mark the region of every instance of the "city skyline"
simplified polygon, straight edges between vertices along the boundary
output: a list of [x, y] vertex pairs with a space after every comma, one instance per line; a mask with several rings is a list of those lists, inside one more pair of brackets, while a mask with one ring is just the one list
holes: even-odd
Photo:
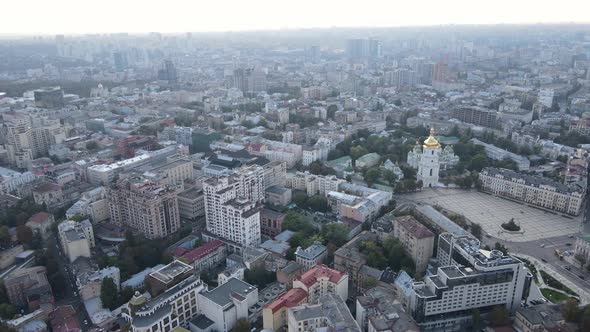
[[[564, 0], [558, 7], [529, 0], [514, 2], [503, 0], [474, 6], [473, 2], [462, 0], [440, 2], [427, 0], [401, 3], [391, 3], [380, 0], [365, 1], [363, 6], [352, 6], [333, 1], [313, 2], [309, 0], [300, 1], [295, 5], [283, 8], [268, 0], [257, 0], [245, 2], [221, 1], [199, 4], [184, 0], [171, 0], [164, 6], [153, 1], [135, 1], [117, 2], [113, 0], [105, 0], [98, 6], [92, 7], [92, 15], [88, 15], [89, 9], [72, 0], [58, 0], [50, 2], [26, 1], [3, 4], [3, 13], [25, 12], [28, 16], [6, 15], [0, 23], [0, 35], [37, 35], [103, 33], [137, 33], [160, 32], [165, 33], [250, 31], [346, 27], [353, 28], [414, 27], [444, 25], [464, 25], [584, 23], [590, 22], [585, 14], [590, 8], [590, 4], [580, 0]], [[30, 11], [31, 5], [35, 6], [35, 11]]]

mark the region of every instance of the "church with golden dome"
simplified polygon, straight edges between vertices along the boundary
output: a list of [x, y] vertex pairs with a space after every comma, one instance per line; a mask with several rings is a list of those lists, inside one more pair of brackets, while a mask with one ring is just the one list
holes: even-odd
[[[423, 188], [438, 186], [439, 184], [439, 174], [441, 166], [441, 160], [440, 160], [442, 149], [440, 142], [434, 137], [434, 128], [431, 128], [429, 137], [423, 142], [422, 146], [417, 142], [416, 148], [408, 154], [408, 164], [413, 167], [418, 169], [417, 174], [417, 180], [422, 182]], [[455, 154], [451, 151], [450, 151], [453, 155]]]

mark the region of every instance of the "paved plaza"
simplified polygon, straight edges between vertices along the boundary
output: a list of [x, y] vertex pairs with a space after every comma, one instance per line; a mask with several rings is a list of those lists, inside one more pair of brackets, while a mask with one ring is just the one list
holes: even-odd
[[[469, 190], [434, 188], [427, 188], [420, 192], [397, 196], [402, 201], [407, 200], [417, 202], [421, 202], [433, 205], [438, 205], [450, 211], [461, 214], [471, 221], [480, 224], [485, 234], [508, 241], [521, 242], [533, 241], [546, 238], [573, 234], [579, 232], [582, 217], [565, 217], [560, 214], [549, 212], [490, 195], [475, 191]], [[513, 234], [502, 232], [501, 224], [506, 222], [513, 218], [521, 227], [523, 234]]]

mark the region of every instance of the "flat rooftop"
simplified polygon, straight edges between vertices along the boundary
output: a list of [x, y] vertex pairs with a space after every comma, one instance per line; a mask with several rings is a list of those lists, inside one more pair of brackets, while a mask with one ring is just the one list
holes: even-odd
[[174, 280], [174, 278], [187, 272], [188, 271], [193, 269], [193, 267], [180, 261], [176, 260], [156, 271], [149, 274], [151, 276], [160, 281], [164, 283], [168, 283]]

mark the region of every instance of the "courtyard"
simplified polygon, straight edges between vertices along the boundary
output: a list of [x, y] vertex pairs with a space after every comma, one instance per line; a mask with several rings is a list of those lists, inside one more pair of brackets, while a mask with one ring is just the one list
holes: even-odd
[[[483, 234], [488, 234], [493, 237], [508, 241], [525, 242], [577, 233], [580, 228], [582, 217], [565, 217], [560, 214], [535, 208], [505, 199], [472, 190], [433, 188], [425, 188], [423, 191], [409, 194], [396, 196], [400, 201], [410, 201], [438, 205], [450, 211], [463, 215], [470, 221], [480, 224], [483, 230]], [[521, 233], [511, 233], [503, 232], [500, 225], [510, 220], [512, 217], [521, 228]]]

